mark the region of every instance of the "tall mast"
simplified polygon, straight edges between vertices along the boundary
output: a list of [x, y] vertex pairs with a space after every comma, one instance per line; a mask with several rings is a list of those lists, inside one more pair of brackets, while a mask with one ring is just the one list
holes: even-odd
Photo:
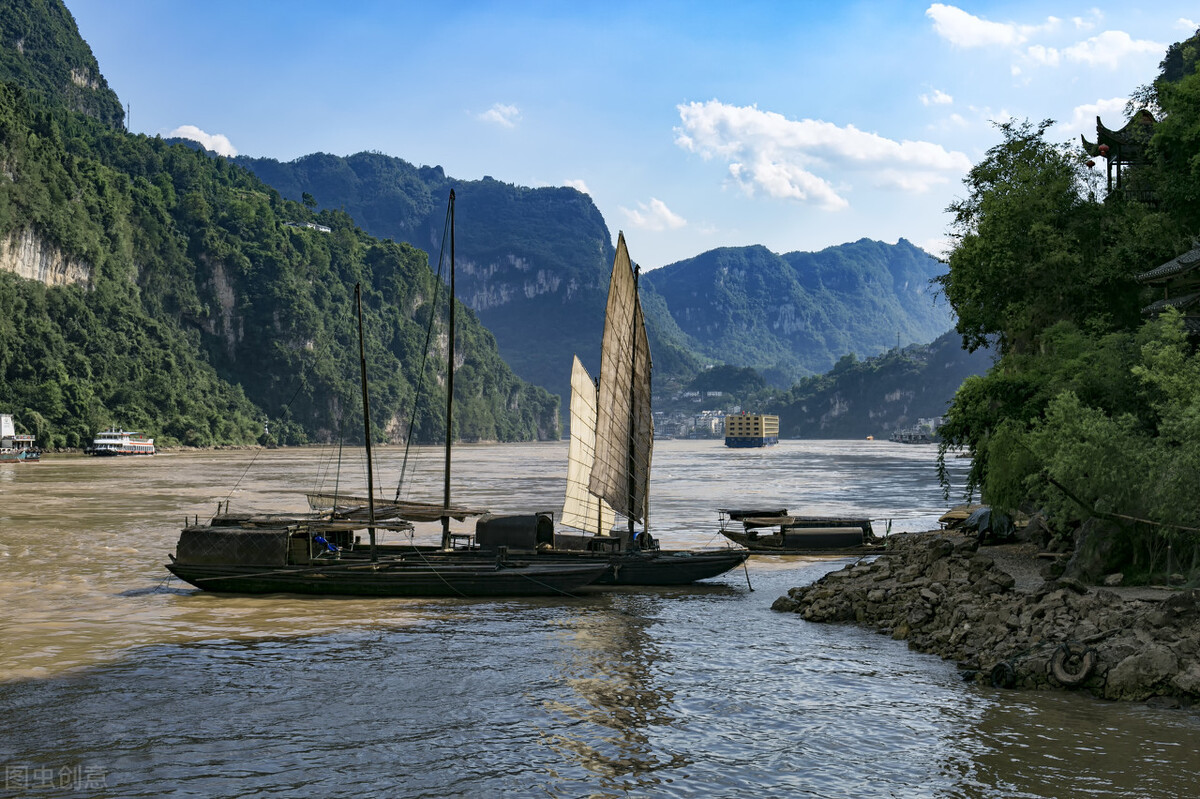
[[[626, 441], [628, 506], [631, 511], [635, 511], [636, 487], [636, 448], [635, 444], [636, 434], [636, 381], [631, 378], [629, 389], [629, 433]], [[637, 313], [631, 314], [632, 345], [631, 367], [630, 371], [631, 377], [637, 373], [637, 364], [636, 327], [638, 323]], [[627, 519], [628, 524], [629, 542], [633, 542], [635, 531], [634, 516], [632, 512]], [[636, 265], [632, 267], [634, 280], [634, 296], [636, 305], [639, 279], [639, 270]], [[646, 529], [646, 523], [643, 519], [643, 528]]]
[[[597, 521], [596, 535], [610, 535], [612, 531], [604, 529], [604, 501], [600, 496], [592, 495], [596, 503]], [[592, 433], [593, 437], [593, 458], [594, 460], [595, 442], [599, 432], [599, 413], [594, 413], [594, 420]], [[599, 402], [599, 378], [594, 379], [596, 406]]]
[[373, 495], [373, 475], [369, 405], [363, 329], [362, 312], [361, 285], [356, 282], [355, 295], [357, 308], [360, 357], [360, 370], [364, 420], [364, 436], [367, 464], [368, 530], [370, 545], [370, 557], [372, 562], [378, 561], [378, 557], [376, 545], [374, 500]]
[[455, 232], [454, 218], [455, 193], [452, 188], [449, 199], [450, 235], [450, 283], [448, 324], [449, 332], [446, 411], [445, 465], [444, 470], [444, 514], [441, 518], [442, 524], [442, 549], [449, 549], [451, 544], [450, 533], [450, 519], [449, 512], [451, 500], [451, 459], [453, 432], [452, 424], [453, 414], [455, 347]]

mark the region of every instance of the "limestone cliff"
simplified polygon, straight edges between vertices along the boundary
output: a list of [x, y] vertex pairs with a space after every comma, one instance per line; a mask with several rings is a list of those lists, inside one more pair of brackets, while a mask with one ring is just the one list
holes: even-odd
[[68, 256], [56, 247], [46, 242], [30, 229], [24, 229], [14, 233], [6, 239], [0, 239], [0, 269], [15, 273], [24, 278], [38, 281], [48, 286], [58, 286], [76, 284], [91, 288], [92, 266], [84, 261]]

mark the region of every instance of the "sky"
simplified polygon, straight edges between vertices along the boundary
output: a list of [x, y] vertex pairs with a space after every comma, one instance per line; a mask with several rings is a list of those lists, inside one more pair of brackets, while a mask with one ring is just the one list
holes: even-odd
[[633, 259], [649, 270], [719, 247], [761, 244], [775, 252], [814, 251], [864, 237], [894, 243], [901, 237], [939, 256], [948, 245], [949, 204], [966, 195], [962, 178], [1000, 138], [996, 122], [1053, 119], [1052, 141], [1094, 139], [1097, 113], [1109, 127], [1121, 127], [1126, 98], [1155, 77], [1167, 47], [1192, 35], [1200, 24], [1200, 4], [1170, 0], [1137, 3], [1007, 2], [657, 2], [653, 0], [456, 2], [209, 0], [203, 3], [153, 0], [65, 0], [110, 86], [128, 107], [132, 132], [192, 138], [219, 152], [289, 161], [310, 153], [380, 152], [469, 181], [486, 177], [521, 186], [573, 186], [591, 195], [613, 235], [623, 230]]

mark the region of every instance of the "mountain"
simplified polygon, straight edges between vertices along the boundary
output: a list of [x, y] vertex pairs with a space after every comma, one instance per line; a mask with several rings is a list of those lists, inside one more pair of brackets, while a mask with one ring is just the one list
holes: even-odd
[[[456, 188], [463, 233], [457, 240], [459, 295], [495, 336], [502, 355], [518, 375], [564, 397], [569, 393], [569, 363], [574, 353], [595, 369], [613, 249], [610, 231], [589, 197], [570, 188], [526, 188], [493, 180], [463, 181], [448, 178], [440, 167], [419, 166], [374, 152], [341, 157], [320, 153], [283, 163], [273, 159], [240, 157], [235, 160], [292, 200], [303, 201], [306, 195], [323, 207], [342, 208], [373, 235], [411, 243], [429, 252], [432, 262], [441, 248], [442, 208], [432, 199]], [[814, 253], [774, 254], [762, 247], [725, 248], [642, 274], [641, 286], [656, 369], [656, 387], [684, 383], [712, 361], [759, 368], [778, 387], [827, 369], [846, 353], [875, 354], [895, 345], [898, 334], [904, 343], [931, 341], [953, 325], [945, 305], [935, 302], [928, 280], [944, 271], [936, 260], [906, 241], [893, 245], [864, 240]]]
[[[312, 212], [227, 160], [155, 138], [127, 134], [107, 115], [68, 91], [50, 91], [61, 68], [75, 63], [87, 49], [61, 1], [15, 5], [21, 26], [4, 16], [5, 32], [38, 58], [0, 63], [0, 407], [48, 447], [79, 447], [99, 428], [114, 424], [144, 430], [166, 445], [246, 444], [265, 440], [264, 421], [274, 440], [286, 443], [336, 440], [361, 427], [354, 287], [362, 284], [366, 348], [371, 375], [373, 428], [381, 439], [401, 440], [411, 417], [416, 440], [440, 441], [444, 428], [445, 328], [434, 299], [445, 295], [422, 250], [369, 236], [341, 211]], [[559, 437], [557, 398], [517, 378], [499, 356], [494, 338], [465, 307], [460, 309], [455, 428], [459, 438], [505, 440]], [[421, 361], [432, 316], [434, 350], [427, 366]], [[61, 40], [62, 54], [33, 44]]]
[[344, 158], [318, 153], [284, 163], [272, 159], [239, 157], [235, 160], [287, 197], [301, 202], [307, 194], [323, 207], [344, 209], [371, 235], [410, 243], [428, 252], [435, 264], [442, 247], [446, 195], [452, 187], [457, 194], [457, 295], [495, 336], [502, 357], [521, 378], [568, 397], [571, 358], [576, 354], [597, 368], [608, 282], [614, 253], [610, 232], [590, 197], [570, 188], [529, 188], [503, 183], [488, 177], [475, 181], [449, 179], [440, 167], [419, 166], [377, 153], [361, 153]]
[[862, 361], [847, 354], [827, 373], [802, 380], [772, 403], [769, 412], [780, 415], [780, 436], [786, 438], [825, 438], [848, 439], [889, 436], [895, 430], [915, 425], [919, 419], [942, 416], [958, 388], [966, 378], [985, 373], [992, 364], [994, 353], [982, 348], [971, 354], [961, 348], [961, 336], [951, 330], [929, 344], [904, 347]]
[[56, 0], [7, 0], [0, 16], [0, 78], [41, 94], [48, 103], [88, 115], [111, 127], [122, 127], [124, 114], [119, 98], [109, 87], [89, 46], [80, 36], [73, 17], [63, 4]]
[[702, 357], [720, 362], [757, 368], [775, 386], [786, 387], [803, 376], [824, 372], [846, 354], [873, 355], [903, 343], [925, 343], [937, 337], [953, 326], [948, 306], [936, 298], [929, 281], [945, 270], [941, 263], [903, 238], [895, 245], [864, 239], [813, 253], [799, 252], [778, 255], [761, 246], [717, 249], [645, 274], [642, 289], [659, 295], [688, 344]]

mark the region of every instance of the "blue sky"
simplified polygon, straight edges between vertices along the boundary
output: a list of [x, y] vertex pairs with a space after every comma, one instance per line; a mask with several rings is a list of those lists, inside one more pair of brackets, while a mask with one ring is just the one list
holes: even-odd
[[624, 229], [633, 259], [652, 269], [721, 246], [762, 244], [777, 252], [816, 250], [865, 237], [894, 243], [901, 236], [935, 253], [945, 246], [948, 204], [962, 195], [964, 174], [998, 139], [994, 120], [1054, 118], [1053, 139], [1093, 138], [1096, 113], [1115, 128], [1130, 91], [1154, 78], [1167, 46], [1190, 36], [1200, 23], [1200, 5], [1170, 0], [1138, 3], [694, 2], [353, 2], [162, 2], [158, 0], [66, 0], [111, 87], [131, 109], [130, 129], [149, 134], [191, 136], [220, 151], [288, 160], [316, 151], [344, 155], [372, 149], [470, 181], [486, 176], [525, 186], [572, 185], [590, 193], [613, 234]]

